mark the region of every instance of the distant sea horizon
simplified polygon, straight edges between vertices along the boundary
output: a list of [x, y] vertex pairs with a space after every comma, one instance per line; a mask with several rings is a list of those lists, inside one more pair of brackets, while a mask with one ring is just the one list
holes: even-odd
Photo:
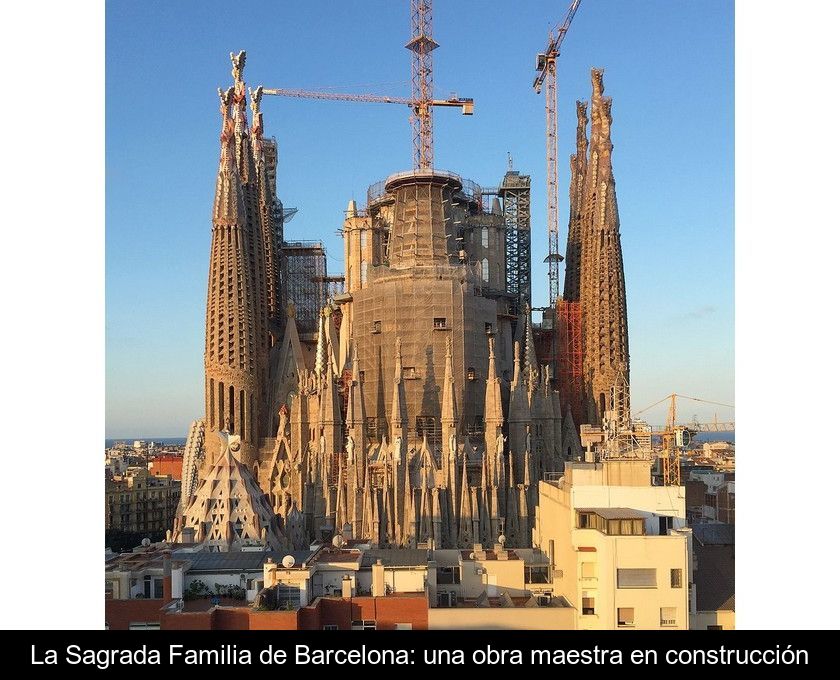
[[[186, 442], [186, 437], [151, 437], [133, 436], [135, 437], [105, 438], [105, 448], [111, 448], [118, 442], [125, 442], [129, 444], [136, 440], [149, 442], [150, 441], [163, 445], [170, 446], [174, 445], [179, 446], [184, 446]], [[724, 432], [700, 432], [692, 440], [699, 442], [707, 442], [722, 441], [735, 442], [735, 431], [728, 431]]]
[[174, 445], [185, 445], [186, 441], [186, 437], [158, 437], [137, 436], [127, 437], [105, 438], [105, 448], [110, 448], [119, 442], [124, 442], [130, 445], [135, 441], [153, 442], [157, 444], [165, 445], [169, 446]]

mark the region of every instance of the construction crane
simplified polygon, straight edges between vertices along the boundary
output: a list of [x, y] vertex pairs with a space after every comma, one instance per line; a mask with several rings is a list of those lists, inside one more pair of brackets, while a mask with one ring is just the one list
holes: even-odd
[[433, 99], [433, 71], [432, 52], [439, 46], [432, 37], [432, 0], [411, 0], [412, 39], [405, 45], [412, 53], [411, 71], [412, 97], [396, 97], [368, 94], [349, 94], [277, 88], [262, 88], [262, 93], [277, 96], [327, 100], [398, 104], [410, 106], [412, 113], [410, 119], [412, 127], [414, 170], [428, 170], [433, 168], [433, 108], [437, 106], [446, 107], [460, 107], [463, 115], [473, 115], [475, 101], [471, 98], [460, 98], [454, 95], [448, 99]]
[[549, 299], [552, 309], [559, 294], [559, 265], [563, 258], [559, 252], [558, 223], [558, 178], [557, 155], [557, 119], [556, 62], [560, 52], [560, 48], [580, 4], [580, 0], [574, 0], [571, 5], [563, 22], [550, 32], [546, 49], [537, 55], [536, 68], [538, 72], [533, 83], [534, 90], [539, 94], [545, 84], [545, 90], [547, 173], [547, 213], [549, 244], [548, 256], [544, 259], [549, 265]]
[[664, 429], [657, 431], [651, 431], [650, 435], [659, 435], [662, 439], [662, 448], [661, 452], [663, 480], [664, 485], [680, 485], [680, 453], [686, 449], [697, 432], [723, 432], [735, 430], [735, 421], [719, 422], [716, 416], [712, 423], [699, 423], [696, 418], [690, 424], [677, 424], [677, 397], [703, 403], [733, 408], [733, 405], [673, 393], [660, 400], [636, 412], [634, 418], [654, 407], [668, 401], [668, 413]]

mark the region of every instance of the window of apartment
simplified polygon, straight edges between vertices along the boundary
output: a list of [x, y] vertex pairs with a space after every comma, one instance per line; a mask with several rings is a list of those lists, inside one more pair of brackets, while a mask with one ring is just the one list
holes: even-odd
[[277, 595], [278, 609], [287, 610], [297, 610], [300, 606], [300, 590], [297, 586], [278, 584], [276, 589]]
[[682, 568], [670, 569], [671, 585], [672, 588], [682, 588]]
[[327, 631], [337, 631], [339, 627], [335, 624], [327, 624], [323, 625], [322, 630]]
[[354, 620], [351, 624], [351, 630], [376, 630], [376, 620]]
[[660, 626], [664, 627], [677, 626], [676, 616], [677, 618], [677, 611], [676, 607], [662, 607], [660, 610]]
[[131, 622], [129, 625], [129, 630], [160, 630], [160, 622]]
[[578, 512], [578, 528], [594, 528], [594, 513], [582, 512]]
[[594, 597], [588, 596], [584, 596], [581, 600], [581, 611], [582, 615], [595, 615], [595, 601]]
[[447, 319], [444, 317], [435, 317], [433, 321], [433, 325], [434, 329], [447, 329]]
[[455, 566], [437, 567], [437, 584], [459, 584], [461, 581], [461, 572], [460, 567]]
[[529, 566], [526, 565], [525, 570], [525, 582], [531, 584], [549, 584], [549, 565]]
[[617, 588], [656, 588], [656, 568], [637, 568], [623, 569], [619, 568], [617, 571]]
[[596, 562], [581, 562], [581, 579], [596, 579]]
[[618, 608], [618, 613], [617, 618], [619, 627], [629, 627], [634, 626], [634, 608], [621, 607], [623, 608]]
[[379, 320], [372, 322], [371, 333], [374, 334], [378, 334], [382, 332], [382, 322]]
[[144, 578], [144, 597], [147, 599], [159, 599], [163, 598], [163, 580], [164, 579], [147, 575]]
[[667, 535], [669, 530], [673, 529], [673, 517], [659, 516], [659, 535]]
[[395, 629], [398, 630], [412, 630], [412, 624], [410, 623], [396, 623], [395, 625]]

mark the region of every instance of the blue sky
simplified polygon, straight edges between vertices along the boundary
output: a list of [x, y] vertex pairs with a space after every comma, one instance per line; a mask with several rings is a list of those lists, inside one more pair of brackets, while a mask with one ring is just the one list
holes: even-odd
[[[229, 51], [247, 50], [246, 79], [250, 85], [409, 95], [408, 0], [361, 0], [354, 2], [136, 2], [109, 0], [106, 18], [106, 437], [180, 436], [203, 410], [203, 335], [212, 194], [218, 160], [219, 115], [216, 88], [230, 83]], [[569, 156], [575, 145], [575, 100], [590, 97], [589, 68], [605, 67], [605, 93], [613, 98], [614, 161], [628, 292], [633, 410], [640, 409], [672, 392], [734, 404], [734, 22], [732, 1], [584, 0], [565, 41], [558, 69], [561, 247], [564, 251]], [[435, 5], [435, 93], [444, 97], [453, 92], [476, 99], [476, 114], [471, 119], [446, 108], [435, 115], [435, 165], [486, 185], [496, 184], [506, 169], [508, 150], [518, 170], [532, 175], [533, 295], [535, 306], [547, 304], [545, 205], [544, 97], [532, 91], [534, 55], [544, 47], [548, 30], [565, 15], [565, 3], [545, 0], [520, 3], [473, 0], [436, 0]], [[287, 228], [288, 238], [321, 239], [328, 245], [330, 271], [342, 271], [339, 229], [348, 198], [363, 200], [368, 185], [412, 164], [408, 110], [398, 106], [265, 98], [265, 132], [279, 140], [278, 191], [285, 204], [301, 210]], [[733, 416], [727, 408], [680, 403], [680, 419]], [[652, 423], [664, 421], [663, 408], [645, 413]]]

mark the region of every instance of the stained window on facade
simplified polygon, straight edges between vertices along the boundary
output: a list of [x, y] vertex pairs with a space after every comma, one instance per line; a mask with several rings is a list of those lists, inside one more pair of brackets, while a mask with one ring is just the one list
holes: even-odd
[[361, 273], [360, 277], [361, 285], [366, 285], [367, 281], [368, 265], [367, 261], [363, 260], [361, 263]]
[[487, 258], [484, 258], [481, 263], [482, 274], [482, 278], [484, 282], [489, 282], [489, 262]]
[[482, 227], [481, 232], [481, 242], [483, 247], [485, 248], [489, 247], [489, 229], [486, 227]]

